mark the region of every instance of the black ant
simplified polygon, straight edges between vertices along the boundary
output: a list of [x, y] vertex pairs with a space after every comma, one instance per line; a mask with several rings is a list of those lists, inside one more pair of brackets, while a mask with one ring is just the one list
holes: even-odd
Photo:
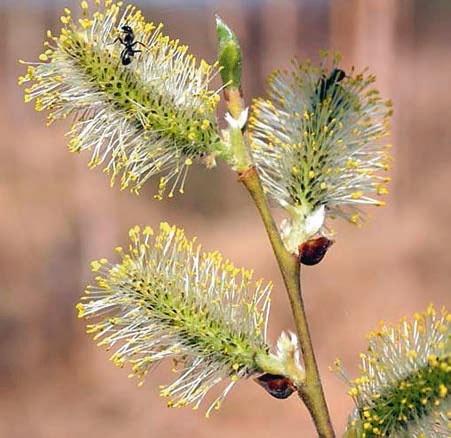
[[[335, 86], [345, 78], [346, 76], [345, 72], [341, 69], [335, 68], [327, 78], [323, 75], [319, 81], [316, 92], [321, 103], [325, 100], [330, 89]], [[336, 90], [333, 93], [335, 94]]]
[[123, 50], [121, 52], [120, 56], [122, 65], [129, 65], [132, 61], [132, 59], [136, 53], [140, 53], [143, 51], [133, 48], [138, 44], [144, 47], [146, 47], [144, 44], [138, 41], [135, 41], [135, 38], [133, 30], [130, 26], [124, 24], [121, 28], [124, 35], [123, 39], [119, 36], [114, 40], [112, 44], [118, 41], [124, 46]]
[[344, 103], [343, 88], [339, 83], [345, 79], [346, 73], [342, 70], [335, 67], [329, 75], [330, 76], [322, 75], [318, 82], [315, 91], [315, 97], [312, 103], [312, 110], [314, 114], [319, 109], [319, 105], [323, 104], [328, 97], [330, 98], [331, 102], [330, 114], [327, 118], [327, 125], [332, 121], [341, 105]]

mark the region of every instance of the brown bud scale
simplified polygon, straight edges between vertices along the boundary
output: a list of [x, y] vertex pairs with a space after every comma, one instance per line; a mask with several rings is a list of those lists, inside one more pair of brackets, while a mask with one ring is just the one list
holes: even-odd
[[322, 236], [320, 237], [314, 238], [306, 241], [299, 246], [299, 259], [302, 264], [310, 266], [318, 264], [324, 257], [327, 251], [334, 241]]
[[257, 383], [261, 386], [272, 396], [278, 399], [285, 399], [292, 395], [292, 393], [296, 391], [296, 389], [292, 381], [288, 378], [283, 376], [266, 373], [259, 377], [255, 379]]

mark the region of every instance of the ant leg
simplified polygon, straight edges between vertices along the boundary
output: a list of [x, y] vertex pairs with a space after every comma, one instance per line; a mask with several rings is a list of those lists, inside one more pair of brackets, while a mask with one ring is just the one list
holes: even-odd
[[107, 45], [111, 45], [114, 44], [119, 41], [122, 45], [125, 45], [124, 41], [122, 40], [120, 36], [118, 36], [113, 42], [109, 43], [107, 43]]
[[137, 45], [138, 44], [142, 46], [143, 47], [147, 48], [147, 46], [141, 42], [139, 41], [135, 41], [132, 45], [131, 43], [131, 47], [133, 47]]

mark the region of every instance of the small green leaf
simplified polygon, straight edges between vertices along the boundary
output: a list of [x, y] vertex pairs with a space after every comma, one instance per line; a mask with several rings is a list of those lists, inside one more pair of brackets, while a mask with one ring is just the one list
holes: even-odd
[[241, 83], [242, 58], [242, 54], [238, 39], [232, 31], [219, 16], [216, 16], [216, 25], [218, 41], [218, 59], [219, 63], [222, 68], [221, 73], [222, 79], [224, 83], [231, 87], [239, 88]]

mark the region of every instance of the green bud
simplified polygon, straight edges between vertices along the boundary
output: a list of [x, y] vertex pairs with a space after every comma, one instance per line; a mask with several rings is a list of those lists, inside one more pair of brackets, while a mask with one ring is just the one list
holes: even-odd
[[231, 87], [239, 88], [241, 83], [242, 58], [242, 54], [238, 39], [232, 31], [223, 21], [219, 16], [216, 16], [216, 25], [218, 41], [218, 59], [219, 63], [222, 68], [221, 73], [222, 79], [224, 83]]

